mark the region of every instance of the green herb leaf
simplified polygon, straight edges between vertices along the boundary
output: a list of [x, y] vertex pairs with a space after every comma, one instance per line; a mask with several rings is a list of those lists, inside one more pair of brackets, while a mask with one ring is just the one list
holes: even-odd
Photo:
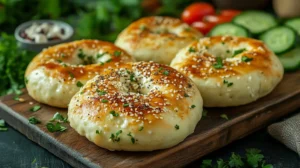
[[100, 134], [101, 132], [102, 131], [96, 130], [96, 134]]
[[5, 127], [0, 127], [0, 131], [7, 131], [9, 129]]
[[201, 165], [200, 168], [212, 168], [212, 160], [203, 160]]
[[233, 85], [233, 82], [230, 82], [224, 79], [223, 82], [223, 83], [227, 85], [227, 87], [229, 87]]
[[109, 112], [111, 113], [110, 114], [115, 117], [118, 117], [120, 115], [113, 110]]
[[136, 140], [131, 134], [131, 132], [130, 132], [126, 135], [131, 137], [131, 141], [133, 145], [134, 144]]
[[196, 51], [196, 49], [192, 47], [190, 47], [188, 51], [191, 53], [197, 52]]
[[137, 81], [133, 73], [131, 73], [130, 76], [130, 81], [135, 82]]
[[114, 54], [115, 57], [119, 57], [120, 56], [122, 52], [120, 51], [115, 51]]
[[224, 119], [229, 120], [228, 116], [225, 114], [221, 114], [220, 117]]
[[114, 142], [119, 142], [120, 141], [120, 137], [119, 136], [122, 132], [122, 130], [120, 130], [116, 132], [116, 134], [111, 133], [113, 134], [111, 134], [110, 139]]
[[0, 127], [5, 127], [5, 120], [1, 119], [0, 120]]
[[96, 56], [97, 58], [101, 58], [102, 57], [106, 54], [108, 53], [106, 52], [102, 52], [104, 53], [98, 54]]
[[35, 117], [36, 116], [32, 116], [28, 119], [30, 124], [38, 124], [42, 122]]
[[30, 110], [31, 112], [35, 112], [41, 109], [41, 106], [37, 105], [36, 105], [30, 108]]
[[240, 155], [235, 155], [237, 154], [233, 153], [232, 154], [229, 161], [229, 166], [232, 167], [240, 168], [244, 166], [244, 161], [243, 163], [242, 159]]
[[186, 93], [184, 93], [184, 97], [188, 97], [190, 96]]
[[258, 167], [260, 162], [262, 162], [262, 161], [264, 158], [265, 157], [261, 154], [260, 153], [261, 151], [257, 149], [253, 148], [249, 149], [246, 150], [247, 162], [248, 164], [253, 167], [256, 168]]
[[78, 87], [82, 87], [83, 85], [84, 84], [79, 81], [77, 81], [76, 86]]
[[58, 112], [56, 112], [50, 121], [51, 122], [56, 121], [60, 122], [64, 122], [64, 123], [68, 122], [68, 117], [65, 117]]
[[129, 105], [129, 103], [125, 103], [124, 105], [123, 103], [123, 107], [128, 107]]
[[250, 58], [246, 56], [242, 56], [241, 60], [243, 61], [241, 62], [249, 62], [253, 60], [253, 58]]
[[232, 57], [234, 57], [239, 54], [247, 50], [244, 48], [237, 50], [234, 51]]
[[109, 101], [105, 99], [102, 99], [101, 102], [103, 103], [107, 103]]
[[229, 166], [225, 163], [223, 159], [218, 159], [217, 162], [217, 168], [229, 168]]
[[72, 78], [74, 78], [75, 77], [73, 73], [68, 71], [69, 76]]
[[82, 49], [79, 49], [78, 56], [80, 59], [84, 59], [86, 55], [84, 54]]
[[98, 90], [97, 88], [96, 92], [101, 96], [107, 94], [107, 92], [103, 90]]
[[169, 71], [167, 70], [166, 70], [162, 73], [166, 76], [168, 76], [169, 75]]
[[273, 165], [269, 164], [262, 166], [262, 168], [273, 168]]
[[142, 131], [144, 128], [142, 125], [139, 129], [139, 131]]
[[176, 130], [179, 130], [180, 126], [179, 128], [179, 125], [175, 124], [177, 125], [174, 126]]
[[57, 122], [58, 123], [54, 124], [50, 122], [51, 123], [47, 123], [46, 125], [46, 129], [47, 127], [48, 131], [53, 133], [54, 132], [62, 132], [66, 130], [67, 128], [61, 125], [61, 123]]
[[217, 61], [214, 65], [213, 63], [213, 67], [216, 69], [220, 69], [223, 68], [223, 64], [222, 59], [221, 57], [216, 57], [216, 61]]
[[196, 107], [195, 105], [191, 105], [190, 109], [191, 108], [192, 109]]

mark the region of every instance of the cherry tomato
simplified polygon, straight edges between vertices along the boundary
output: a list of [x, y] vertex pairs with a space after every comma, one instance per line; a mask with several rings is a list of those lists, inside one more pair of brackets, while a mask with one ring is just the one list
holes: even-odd
[[241, 13], [241, 11], [240, 10], [228, 9], [226, 10], [221, 10], [220, 15], [225, 16], [232, 17], [232, 18]]
[[218, 24], [229, 22], [233, 19], [232, 18], [228, 16], [218, 15], [208, 15], [204, 17], [203, 20], [203, 21], [211, 23]]
[[200, 2], [198, 3], [194, 3], [188, 6], [183, 12], [181, 17], [183, 21], [189, 24], [192, 24], [193, 22], [202, 20], [204, 16], [209, 15], [211, 15], [215, 13], [215, 10], [211, 4], [207, 3], [204, 3]]
[[205, 35], [216, 25], [213, 23], [205, 22], [201, 21], [197, 21], [197, 22], [192, 23], [192, 27], [193, 27], [199, 31], [203, 34]]

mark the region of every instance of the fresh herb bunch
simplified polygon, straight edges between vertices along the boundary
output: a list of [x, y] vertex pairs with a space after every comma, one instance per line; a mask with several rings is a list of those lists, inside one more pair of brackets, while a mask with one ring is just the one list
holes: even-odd
[[25, 69], [35, 54], [31, 52], [23, 50], [18, 48], [17, 43], [14, 37], [3, 33], [0, 37], [0, 78], [1, 82], [0, 89], [0, 95], [3, 95], [11, 93], [18, 93], [20, 89], [25, 87], [24, 78]]
[[237, 154], [233, 153], [232, 154], [228, 161], [222, 159], [218, 159], [216, 163], [214, 165], [212, 160], [203, 160], [201, 166], [199, 167], [204, 168], [272, 168], [274, 167], [270, 164], [267, 164], [265, 160], [264, 161], [264, 156], [265, 155], [261, 154], [261, 150], [253, 148], [249, 148], [251, 149], [246, 149], [246, 157], [243, 157]]

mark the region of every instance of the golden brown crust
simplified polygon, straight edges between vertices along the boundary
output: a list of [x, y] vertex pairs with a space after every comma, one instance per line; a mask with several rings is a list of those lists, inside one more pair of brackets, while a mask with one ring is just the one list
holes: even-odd
[[[198, 41], [193, 42], [190, 46], [190, 49], [185, 52], [188, 58], [184, 59], [187, 61], [174, 64], [174, 66], [180, 66], [185, 74], [191, 74], [195, 76], [200, 78], [219, 77], [226, 77], [244, 74], [248, 73], [252, 71], [260, 71], [267, 75], [271, 75], [274, 71], [269, 67], [272, 63], [270, 57], [273, 53], [265, 46], [263, 42], [253, 39], [240, 37], [241, 38], [236, 38], [228, 36], [216, 36], [214, 37], [210, 37], [209, 40], [205, 39]], [[218, 55], [211, 54], [209, 50], [214, 46], [219, 44], [227, 45], [229, 49], [226, 51], [229, 59], [234, 57], [235, 52], [239, 50], [241, 55], [252, 60], [248, 62], [243, 62], [240, 58], [234, 61], [226, 61], [226, 59], [222, 58], [223, 68], [217, 69], [212, 66], [217, 63], [217, 59]], [[248, 46], [243, 48], [232, 50], [231, 48], [238, 48], [242, 43]], [[249, 50], [246, 48], [251, 48]], [[243, 51], [241, 50], [246, 49]]]
[[[79, 96], [84, 99], [80, 104], [76, 104], [75, 111], [74, 108], [72, 114], [84, 115], [94, 122], [105, 120], [105, 116], [112, 111], [114, 111], [120, 115], [130, 116], [136, 120], [136, 124], [143, 122], [150, 124], [163, 119], [160, 114], [166, 112], [166, 108], [175, 111], [178, 117], [184, 119], [189, 114], [190, 108], [186, 106], [189, 95], [193, 95], [195, 91], [192, 90], [193, 83], [187, 78], [172, 68], [167, 66], [151, 62], [150, 63], [140, 62], [141, 63], [121, 64], [116, 68], [119, 70], [112, 69], [108, 69], [103, 73], [101, 73], [106, 75], [97, 76], [93, 83], [88, 83], [81, 91]], [[116, 81], [120, 81], [123, 78], [135, 79], [125, 86], [130, 89], [125, 91], [120, 88]], [[149, 93], [143, 89], [149, 89], [150, 85], [140, 83], [145, 80], [141, 78], [149, 78], [151, 85], [155, 85], [156, 89], [152, 89]], [[169, 90], [169, 92], [161, 92], [163, 86], [165, 90]], [[126, 73], [120, 75], [120, 69]], [[130, 74], [136, 74], [133, 76]], [[135, 88], [135, 83], [137, 87]]]
[[[40, 68], [44, 68], [46, 74], [50, 77], [57, 78], [64, 82], [70, 82], [75, 80], [84, 80], [89, 79], [98, 74], [105, 68], [110, 67], [115, 67], [115, 63], [123, 61], [131, 61], [134, 59], [126, 53], [127, 52], [119, 48], [112, 43], [96, 40], [81, 40], [78, 41], [57, 45], [44, 50], [34, 58], [28, 67], [26, 71], [26, 76], [36, 69]], [[94, 50], [97, 55], [97, 52], [107, 53], [111, 56], [111, 60], [105, 63], [98, 62], [94, 56], [84, 54], [80, 56], [80, 50], [84, 50]], [[116, 57], [115, 52], [119, 52]], [[80, 60], [74, 62], [74, 59]]]

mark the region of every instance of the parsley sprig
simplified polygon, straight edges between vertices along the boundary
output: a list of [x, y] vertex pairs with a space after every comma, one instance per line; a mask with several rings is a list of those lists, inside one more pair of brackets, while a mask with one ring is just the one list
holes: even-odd
[[223, 62], [221, 57], [217, 57], [216, 59], [216, 63], [212, 65], [214, 66], [213, 67], [216, 69], [219, 69], [223, 68]]
[[229, 159], [229, 160], [218, 159], [216, 162], [216, 164], [213, 163], [213, 160], [203, 160], [201, 166], [199, 167], [204, 168], [241, 168], [245, 167], [252, 168], [272, 168], [274, 167], [270, 164], [266, 164], [266, 161], [264, 160], [264, 156], [265, 155], [261, 154], [261, 150], [253, 148], [249, 148], [251, 149], [246, 149], [246, 157], [242, 157], [242, 156], [238, 154], [232, 153], [230, 158]]

